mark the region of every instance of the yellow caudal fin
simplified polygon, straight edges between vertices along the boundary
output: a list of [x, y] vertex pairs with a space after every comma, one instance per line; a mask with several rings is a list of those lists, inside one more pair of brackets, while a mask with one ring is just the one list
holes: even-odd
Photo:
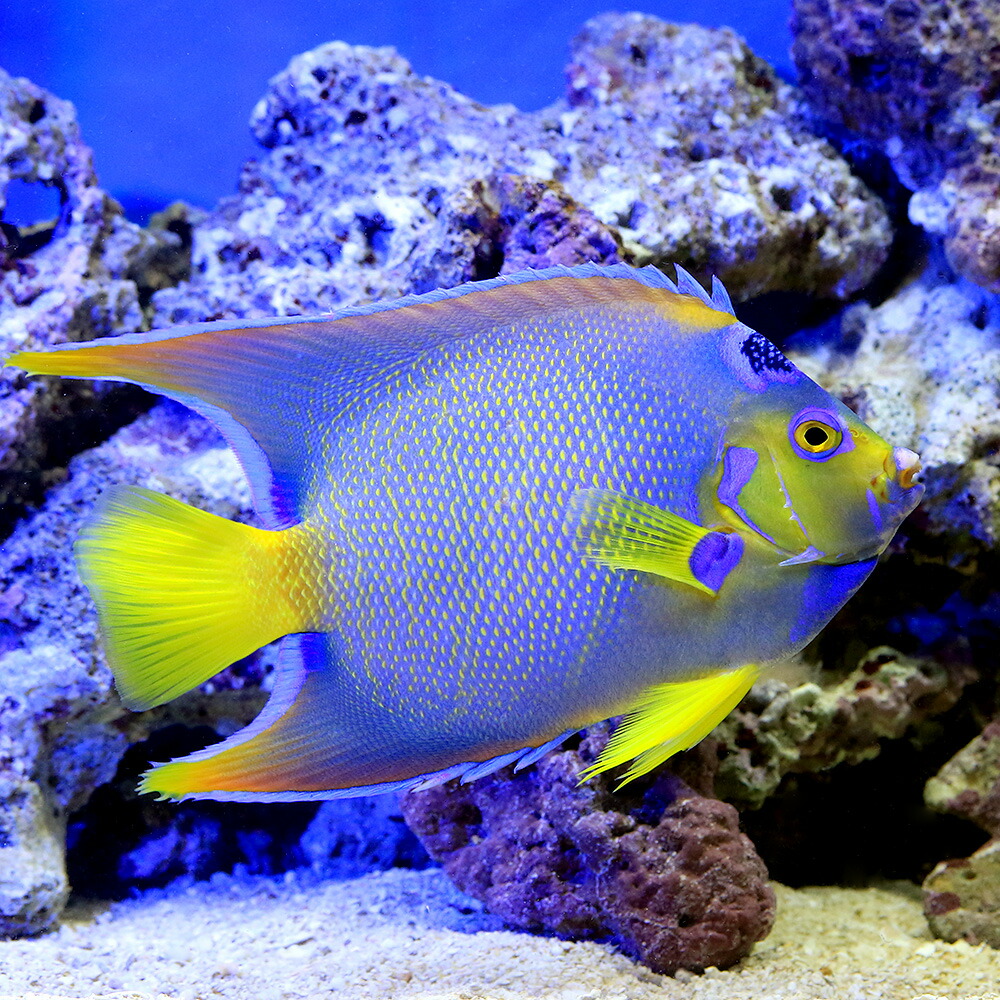
[[295, 527], [281, 531], [266, 531], [209, 514], [167, 496], [129, 486], [108, 493], [77, 541], [76, 552], [81, 575], [97, 604], [107, 658], [124, 704], [136, 710], [153, 707], [190, 690], [230, 664], [284, 634], [313, 628], [319, 615], [318, 580], [307, 529]]
[[711, 675], [687, 681], [660, 684], [648, 688], [620, 725], [599, 757], [582, 775], [581, 781], [633, 760], [619, 787], [659, 766], [676, 753], [696, 745], [735, 708], [759, 676], [759, 667], [748, 665], [729, 672]]

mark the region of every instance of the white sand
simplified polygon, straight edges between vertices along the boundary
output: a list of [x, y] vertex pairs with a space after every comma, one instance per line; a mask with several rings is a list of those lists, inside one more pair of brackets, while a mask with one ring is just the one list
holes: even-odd
[[825, 888], [794, 891], [778, 886], [779, 916], [774, 931], [737, 970], [667, 978], [654, 975], [604, 945], [569, 943], [503, 930], [499, 922], [454, 889], [440, 871], [393, 870], [349, 882], [322, 882], [302, 873], [275, 879], [218, 876], [210, 882], [152, 892], [125, 903], [71, 909], [59, 930], [42, 938], [0, 943], [0, 998], [138, 1000], [279, 1000], [317, 997], [341, 1000], [535, 1000], [828, 1000], [1000, 999], [1000, 953], [985, 947], [932, 942], [921, 915], [917, 891], [908, 885], [864, 890]]

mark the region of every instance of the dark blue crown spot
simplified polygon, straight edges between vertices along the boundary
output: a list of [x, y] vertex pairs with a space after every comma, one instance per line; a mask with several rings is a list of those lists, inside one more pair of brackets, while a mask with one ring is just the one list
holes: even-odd
[[740, 351], [746, 358], [753, 372], [758, 375], [768, 372], [791, 372], [795, 370], [792, 364], [777, 347], [759, 333], [753, 332], [741, 344]]

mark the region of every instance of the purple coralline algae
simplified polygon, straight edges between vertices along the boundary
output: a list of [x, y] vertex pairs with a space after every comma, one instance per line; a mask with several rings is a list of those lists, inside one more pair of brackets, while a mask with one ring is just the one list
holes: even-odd
[[[145, 324], [140, 299], [146, 286], [146, 274], [181, 248], [181, 237], [164, 229], [146, 231], [127, 221], [118, 205], [98, 186], [90, 149], [82, 142], [73, 106], [23, 79], [13, 79], [0, 69], [0, 214], [19, 184], [54, 191], [53, 218], [22, 226], [0, 221], [0, 353], [138, 330]], [[73, 450], [94, 443], [137, 414], [139, 394], [129, 388], [81, 384], [56, 386], [52, 379], [25, 379], [19, 372], [0, 370], [0, 508], [6, 527], [25, 501], [39, 499], [45, 471], [64, 463]]]
[[923, 882], [924, 911], [934, 935], [949, 941], [965, 940], [971, 944], [985, 943], [1000, 949], [1000, 839], [993, 839], [968, 858], [941, 862]]
[[993, 838], [968, 858], [948, 860], [937, 865], [924, 881], [924, 909], [933, 932], [946, 940], [964, 939], [974, 944], [982, 941], [1000, 949], [1000, 716], [984, 727], [981, 734], [946, 763], [925, 787], [925, 801], [931, 808], [972, 820]]
[[666, 771], [616, 791], [608, 775], [580, 785], [580, 771], [594, 761], [608, 738], [607, 725], [592, 728], [576, 749], [557, 750], [520, 774], [507, 770], [467, 785], [455, 783], [403, 796], [403, 811], [407, 821], [460, 889], [485, 903], [490, 910], [515, 926], [578, 939], [612, 940], [622, 951], [661, 973], [731, 966], [768, 933], [773, 922], [775, 901], [764, 866], [747, 837], [739, 831], [738, 814], [731, 805], [699, 795]]
[[808, 101], [818, 116], [873, 141], [885, 152], [902, 183], [916, 193], [910, 203], [910, 219], [942, 237], [951, 265], [961, 274], [992, 290], [1000, 290], [1000, 228], [997, 209], [1000, 198], [1000, 153], [996, 125], [1000, 111], [1000, 8], [991, 0], [793, 0], [793, 55]]
[[976, 823], [992, 837], [1000, 839], [1000, 716], [990, 722], [977, 737], [946, 763], [925, 787], [925, 801], [931, 808], [963, 817]]

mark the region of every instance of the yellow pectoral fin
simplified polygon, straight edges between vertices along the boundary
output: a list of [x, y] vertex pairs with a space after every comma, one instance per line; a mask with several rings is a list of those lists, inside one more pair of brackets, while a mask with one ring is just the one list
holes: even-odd
[[619, 787], [659, 766], [676, 753], [696, 745], [731, 712], [753, 685], [760, 673], [757, 665], [748, 665], [735, 670], [687, 681], [659, 684], [647, 689], [616, 731], [599, 757], [582, 775], [581, 781], [633, 760], [632, 765], [623, 777]]
[[581, 553], [590, 560], [612, 568], [647, 572], [687, 585], [714, 597], [728, 575], [740, 561], [743, 553], [743, 540], [738, 534], [707, 529], [669, 511], [615, 492], [598, 489], [580, 489], [571, 498], [567, 516], [567, 524]]

